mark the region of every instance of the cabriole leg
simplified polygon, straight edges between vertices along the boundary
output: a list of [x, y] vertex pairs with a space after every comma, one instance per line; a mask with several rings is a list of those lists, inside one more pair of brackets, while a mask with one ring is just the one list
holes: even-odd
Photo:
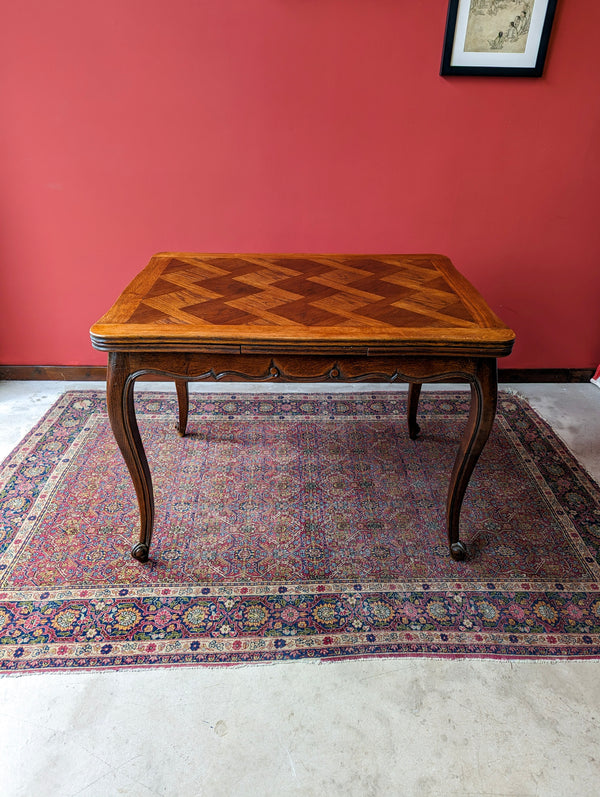
[[421, 383], [409, 383], [407, 405], [409, 437], [413, 440], [416, 439], [420, 432], [420, 427], [417, 421], [417, 414], [419, 399], [422, 387]]
[[140, 528], [139, 541], [132, 550], [132, 556], [140, 562], [147, 562], [152, 535], [154, 515], [154, 499], [151, 477], [135, 414], [134, 401], [134, 379], [129, 379], [130, 373], [128, 355], [124, 353], [112, 352], [109, 355], [107, 387], [107, 401], [109, 418], [114, 435], [132, 479], [137, 496], [140, 514]]
[[175, 382], [178, 400], [178, 412], [179, 414], [177, 427], [178, 434], [183, 437], [186, 433], [189, 407], [189, 397], [188, 382], [184, 380], [177, 380]]
[[495, 417], [497, 402], [497, 372], [495, 359], [485, 359], [478, 362], [471, 383], [471, 402], [469, 419], [460, 444], [450, 481], [447, 503], [447, 526], [450, 552], [453, 560], [464, 560], [466, 556], [466, 546], [459, 540], [459, 528], [460, 512], [464, 496], [472, 473], [491, 431]]

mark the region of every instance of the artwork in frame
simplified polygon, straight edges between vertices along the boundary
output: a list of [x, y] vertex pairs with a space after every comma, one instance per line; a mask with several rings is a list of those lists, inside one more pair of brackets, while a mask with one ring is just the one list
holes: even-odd
[[440, 75], [470, 75], [523, 76], [538, 77], [542, 75], [557, 0], [450, 0], [449, 6]]

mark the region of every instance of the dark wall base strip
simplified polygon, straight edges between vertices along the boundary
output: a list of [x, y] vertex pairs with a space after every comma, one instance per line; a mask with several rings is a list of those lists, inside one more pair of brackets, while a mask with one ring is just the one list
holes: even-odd
[[594, 373], [594, 369], [499, 369], [499, 383], [574, 383], [589, 382]]
[[0, 365], [0, 380], [21, 380], [25, 381], [36, 380], [65, 381], [106, 381], [107, 368], [103, 366], [60, 366]]
[[[21, 380], [25, 381], [36, 380], [67, 381], [106, 381], [106, 367], [100, 366], [41, 366], [19, 365], [0, 365], [0, 380]], [[570, 383], [589, 382], [594, 373], [594, 369], [499, 369], [499, 383]], [[148, 378], [149, 381], [160, 381], [159, 378]]]

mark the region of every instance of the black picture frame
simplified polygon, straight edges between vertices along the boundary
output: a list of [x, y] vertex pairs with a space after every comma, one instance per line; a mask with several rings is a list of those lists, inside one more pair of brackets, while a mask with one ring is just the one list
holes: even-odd
[[[558, 0], [453, 0], [449, 1], [440, 75], [523, 77], [542, 77], [553, 22]], [[486, 37], [486, 32], [494, 38]]]

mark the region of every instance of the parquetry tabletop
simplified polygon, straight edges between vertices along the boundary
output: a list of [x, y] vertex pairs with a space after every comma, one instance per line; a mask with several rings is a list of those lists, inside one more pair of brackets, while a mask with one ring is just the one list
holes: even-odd
[[135, 340], [135, 350], [171, 347], [181, 350], [222, 344], [239, 352], [257, 350], [249, 347], [267, 344], [271, 353], [278, 342], [288, 350], [349, 345], [354, 353], [376, 353], [379, 345], [389, 352], [391, 344], [403, 351], [420, 351], [450, 346], [458, 352], [494, 356], [509, 354], [515, 334], [492, 312], [475, 288], [456, 270], [448, 258], [438, 255], [251, 255], [162, 253], [153, 257], [104, 316], [91, 329], [92, 342], [96, 349], [111, 351], [130, 349]]

